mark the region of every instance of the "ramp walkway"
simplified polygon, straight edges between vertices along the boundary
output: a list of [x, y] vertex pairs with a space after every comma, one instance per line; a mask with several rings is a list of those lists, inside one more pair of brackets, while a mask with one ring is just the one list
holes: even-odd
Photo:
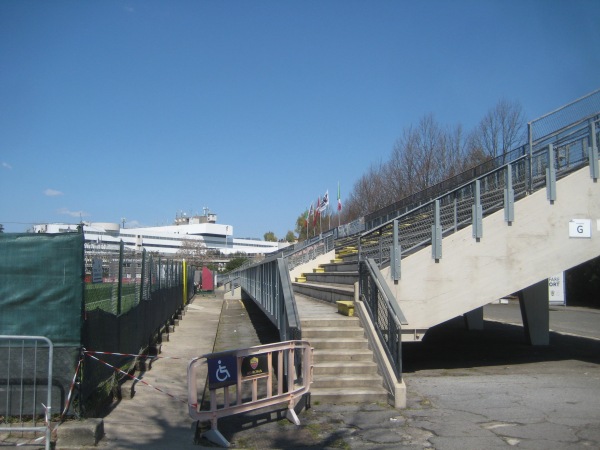
[[[169, 334], [169, 341], [163, 344], [160, 358], [152, 364], [151, 369], [137, 375], [152, 387], [138, 383], [134, 384], [135, 393], [131, 399], [124, 399], [115, 404], [104, 418], [104, 429], [105, 435], [98, 444], [98, 448], [123, 449], [143, 448], [150, 450], [163, 450], [167, 448], [188, 449], [199, 449], [193, 442], [193, 423], [188, 414], [187, 399], [187, 367], [189, 360], [196, 356], [212, 352], [218, 333], [222, 310], [224, 306], [222, 293], [212, 295], [196, 295], [187, 307], [185, 314], [173, 333]], [[159, 392], [154, 387], [164, 392]]]

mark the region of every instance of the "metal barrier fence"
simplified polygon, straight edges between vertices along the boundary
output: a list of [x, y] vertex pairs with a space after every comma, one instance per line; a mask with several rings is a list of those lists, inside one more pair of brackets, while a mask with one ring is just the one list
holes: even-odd
[[[218, 430], [217, 423], [219, 418], [250, 411], [287, 402], [287, 418], [298, 426], [300, 422], [294, 409], [303, 395], [308, 393], [312, 382], [313, 362], [312, 347], [305, 341], [294, 340], [280, 343], [263, 345], [235, 351], [209, 354], [191, 360], [188, 366], [188, 396], [189, 414], [192, 419], [201, 422], [211, 421], [211, 429], [203, 434], [209, 441], [228, 448], [229, 443]], [[210, 401], [208, 409], [203, 410], [198, 388], [208, 371], [208, 382]]]
[[0, 407], [0, 433], [32, 432], [37, 433], [43, 433], [45, 438], [45, 448], [50, 450], [50, 441], [51, 435], [50, 422], [52, 403], [52, 394], [53, 344], [48, 338], [39, 336], [22, 336], [0, 335], [0, 359], [4, 366], [0, 371], [0, 392], [3, 392]]

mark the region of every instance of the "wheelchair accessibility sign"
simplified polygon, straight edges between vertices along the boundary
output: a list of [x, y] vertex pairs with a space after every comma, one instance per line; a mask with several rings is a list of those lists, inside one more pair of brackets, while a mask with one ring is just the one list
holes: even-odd
[[209, 389], [231, 385], [237, 383], [237, 358], [232, 355], [221, 355], [207, 360], [208, 367]]

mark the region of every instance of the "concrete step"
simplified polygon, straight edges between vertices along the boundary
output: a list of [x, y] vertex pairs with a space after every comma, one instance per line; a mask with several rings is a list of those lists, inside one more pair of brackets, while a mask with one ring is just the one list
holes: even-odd
[[319, 349], [314, 352], [313, 358], [315, 363], [337, 361], [373, 361], [373, 352], [369, 349], [355, 349], [351, 350], [339, 349]]
[[305, 329], [320, 328], [337, 327], [352, 328], [357, 327], [361, 328], [359, 318], [356, 316], [350, 317], [341, 315], [336, 313], [333, 317], [324, 317], [326, 318], [313, 317], [305, 319], [301, 318], [301, 326], [304, 332]]
[[294, 293], [333, 304], [339, 300], [354, 300], [354, 287], [350, 285], [343, 285], [319, 283], [310, 282], [307, 280], [306, 282], [302, 283], [293, 282], [292, 285]]
[[313, 376], [315, 380], [322, 375], [377, 375], [377, 366], [375, 362], [371, 361], [355, 361], [347, 362], [333, 361], [335, 362], [314, 363]]
[[302, 334], [304, 338], [309, 340], [323, 338], [349, 338], [364, 337], [364, 330], [360, 327], [356, 326], [350, 327], [339, 327], [335, 326], [327, 327], [306, 327], [302, 326]]
[[311, 390], [311, 400], [314, 404], [323, 403], [331, 404], [348, 403], [386, 403], [388, 395], [384, 388], [366, 388], [350, 389], [328, 388], [316, 388]]
[[377, 375], [362, 374], [361, 376], [345, 375], [333, 375], [329, 376], [325, 375], [321, 375], [313, 380], [311, 387], [311, 389], [326, 388], [349, 389], [377, 387], [381, 385], [381, 377]]
[[344, 272], [355, 273], [358, 277], [358, 273], [359, 267], [358, 262], [351, 262], [353, 261], [346, 262], [342, 259], [338, 259], [333, 262], [321, 265], [325, 272], [329, 273], [334, 272]]
[[345, 349], [349, 350], [360, 349], [368, 349], [368, 343], [364, 338], [362, 339], [347, 338], [343, 339], [330, 339], [327, 338], [323, 339], [312, 339], [309, 341], [311, 345], [315, 350], [322, 349]]
[[312, 283], [321, 283], [334, 284], [348, 286], [353, 286], [358, 280], [358, 273], [354, 272], [321, 272], [310, 273], [304, 274], [307, 282]]

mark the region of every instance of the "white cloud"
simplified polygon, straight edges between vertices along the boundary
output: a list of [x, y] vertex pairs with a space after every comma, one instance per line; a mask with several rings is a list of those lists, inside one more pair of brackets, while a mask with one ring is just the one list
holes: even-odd
[[67, 215], [73, 217], [86, 217], [90, 216], [90, 214], [84, 211], [70, 211], [70, 210], [66, 208], [62, 208], [57, 211], [58, 214]]
[[12, 169], [12, 166], [6, 162], [2, 162], [2, 168], [10, 170]]
[[58, 196], [63, 195], [63, 192], [49, 188], [44, 191], [44, 195], [49, 196]]

